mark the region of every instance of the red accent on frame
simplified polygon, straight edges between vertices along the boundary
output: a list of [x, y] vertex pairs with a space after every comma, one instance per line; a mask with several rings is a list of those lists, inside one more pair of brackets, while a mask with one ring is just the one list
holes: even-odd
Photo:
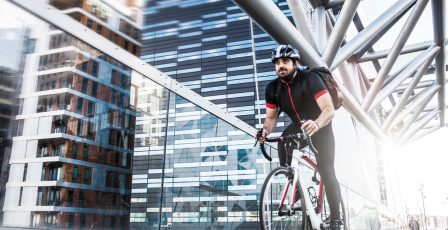
[[287, 188], [286, 188], [281, 201], [279, 208], [280, 209], [283, 207], [284, 201], [286, 197], [287, 193], [288, 189], [289, 191], [289, 185], [291, 184], [287, 183]]

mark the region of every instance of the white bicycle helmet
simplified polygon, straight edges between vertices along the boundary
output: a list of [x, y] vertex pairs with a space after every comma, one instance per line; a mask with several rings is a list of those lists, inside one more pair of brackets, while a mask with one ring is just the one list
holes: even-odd
[[298, 50], [294, 48], [290, 45], [279, 45], [279, 46], [275, 48], [272, 52], [272, 55], [271, 60], [274, 64], [276, 60], [280, 58], [289, 58], [295, 60], [299, 60], [300, 58]]

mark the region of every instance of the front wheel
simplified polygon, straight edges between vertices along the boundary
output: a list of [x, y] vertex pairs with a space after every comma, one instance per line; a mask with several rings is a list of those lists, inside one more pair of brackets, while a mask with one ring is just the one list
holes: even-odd
[[[294, 206], [292, 213], [289, 208], [290, 200], [293, 196], [293, 173], [284, 167], [278, 167], [269, 173], [265, 180], [260, 194], [259, 213], [261, 228], [265, 230], [280, 229], [300, 229], [305, 230], [307, 225], [305, 203], [303, 199], [299, 199], [300, 206]], [[296, 200], [303, 196], [303, 192], [298, 181], [297, 182], [297, 195]]]

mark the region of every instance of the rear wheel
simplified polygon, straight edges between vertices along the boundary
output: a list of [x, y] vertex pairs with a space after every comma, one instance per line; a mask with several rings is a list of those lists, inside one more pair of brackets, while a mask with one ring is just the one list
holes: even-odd
[[[293, 175], [286, 167], [278, 167], [269, 173], [265, 180], [261, 191], [259, 209], [260, 222], [262, 229], [300, 229], [305, 230], [307, 225], [305, 203], [303, 199], [300, 199], [299, 203], [301, 208], [296, 208], [292, 213], [289, 209], [289, 203], [293, 193]], [[298, 196], [303, 198], [303, 191], [302, 191], [299, 183], [297, 181]], [[286, 190], [285, 197], [282, 192]]]

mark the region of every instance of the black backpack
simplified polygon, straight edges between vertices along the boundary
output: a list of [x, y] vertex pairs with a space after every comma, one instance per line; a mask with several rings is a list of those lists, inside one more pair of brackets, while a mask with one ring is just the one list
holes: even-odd
[[[327, 89], [328, 90], [332, 100], [333, 104], [335, 110], [339, 109], [342, 105], [343, 99], [343, 97], [340, 91], [339, 92], [339, 87], [337, 83], [334, 79], [331, 73], [327, 68], [323, 67], [312, 68], [306, 67], [302, 67], [297, 71], [301, 71], [304, 72], [307, 76], [305, 77], [310, 77], [308, 72], [313, 72], [317, 73], [318, 76], [320, 76]], [[279, 110], [278, 114], [280, 115], [281, 111], [280, 107], [279, 109], [280, 103], [280, 99], [279, 99], [281, 84], [280, 80], [277, 77], [277, 84], [276, 88], [275, 97], [276, 103]]]
[[327, 89], [328, 90], [332, 100], [333, 104], [335, 110], [339, 109], [342, 105], [343, 99], [344, 99], [340, 91], [339, 92], [339, 87], [337, 83], [334, 79], [331, 72], [326, 68], [324, 67], [319, 67], [315, 68], [312, 68], [308, 70], [314, 72], [318, 74], [321, 78]]

